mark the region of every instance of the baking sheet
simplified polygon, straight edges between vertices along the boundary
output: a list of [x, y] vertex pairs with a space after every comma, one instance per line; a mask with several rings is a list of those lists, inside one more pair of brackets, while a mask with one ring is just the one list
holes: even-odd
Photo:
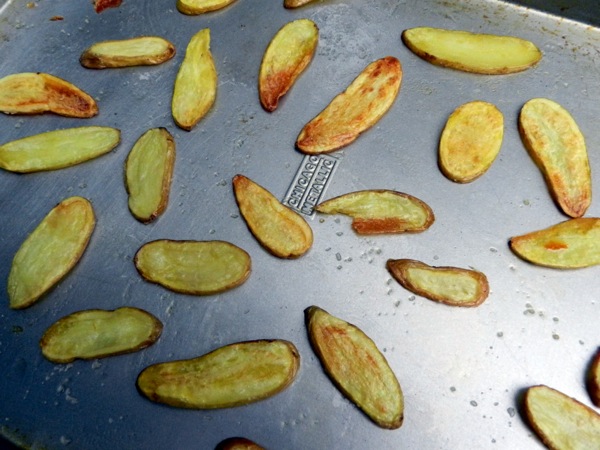
[[[0, 315], [0, 432], [18, 445], [48, 449], [213, 448], [222, 439], [241, 434], [271, 449], [338, 448], [544, 448], [523, 421], [519, 403], [525, 387], [545, 383], [589, 405], [584, 376], [599, 342], [598, 268], [565, 272], [535, 267], [516, 258], [507, 247], [508, 238], [565, 220], [552, 201], [541, 176], [520, 142], [515, 122], [521, 105], [532, 97], [549, 97], [570, 110], [586, 137], [595, 188], [599, 184], [600, 32], [593, 26], [499, 1], [318, 1], [297, 10], [285, 10], [278, 0], [241, 0], [219, 12], [189, 18], [177, 12], [174, 2], [125, 1], [121, 7], [96, 15], [88, 1], [42, 0], [33, 3], [6, 1], [0, 12], [0, 76], [27, 71], [45, 71], [73, 82], [97, 98], [101, 114], [85, 121], [46, 115], [34, 117], [0, 115], [3, 142], [57, 128], [96, 124], [121, 128], [123, 141], [115, 151], [94, 161], [59, 171], [25, 175], [0, 172], [0, 281], [7, 278], [13, 256], [26, 236], [56, 203], [71, 195], [83, 195], [93, 202], [98, 222], [87, 251], [77, 267], [44, 299], [25, 311], [11, 311], [2, 287]], [[436, 223], [422, 235], [359, 237], [351, 231], [349, 218], [318, 216], [309, 220], [316, 239], [310, 252], [296, 261], [282, 261], [270, 255], [253, 239], [239, 215], [231, 190], [231, 177], [241, 172], [283, 199], [304, 156], [293, 149], [297, 132], [370, 62], [387, 54], [400, 58], [404, 72], [403, 86], [394, 105], [382, 120], [346, 149], [324, 197], [367, 188], [395, 189], [421, 198], [435, 210]], [[234, 341], [278, 337], [292, 341], [301, 353], [301, 369], [293, 385], [275, 397], [243, 407], [211, 411], [181, 410], [152, 403], [137, 393], [134, 379], [148, 364], [197, 356]], [[331, 385], [308, 345], [302, 310], [313, 304], [359, 326], [377, 343], [397, 375], [406, 397], [404, 426], [393, 431], [379, 429]], [[141, 280], [131, 260], [141, 244], [159, 238], [231, 241], [251, 253], [254, 271], [245, 285], [220, 295], [199, 297], [176, 294]], [[56, 366], [42, 358], [37, 342], [49, 324], [72, 312], [89, 308], [112, 309], [126, 305], [144, 308], [164, 321], [164, 333], [154, 346], [136, 354]], [[432, 66], [413, 55], [400, 41], [401, 30], [422, 25], [515, 35], [535, 41], [545, 56], [535, 69], [508, 76], [478, 76]], [[493, 102], [505, 115], [505, 137], [500, 155], [485, 176], [468, 185], [453, 184], [437, 170], [437, 139], [449, 114], [460, 104], [477, 99]], [[140, 225], [128, 212], [122, 165], [135, 140], [148, 128], [166, 126], [176, 139], [177, 155], [170, 203], [164, 215], [152, 225]], [[311, 64], [273, 114], [262, 111], [255, 90], [261, 57], [270, 39], [283, 24], [298, 18], [311, 18], [320, 28], [319, 46]], [[399, 286], [384, 269], [388, 258], [415, 258], [430, 264], [477, 268], [488, 275], [492, 291], [485, 304], [473, 309], [453, 308], [416, 297]], [[175, 128], [169, 111], [173, 80], [192, 34], [209, 27], [219, 80], [217, 103], [192, 132]], [[94, 41], [161, 34], [173, 42], [179, 53], [162, 66], [89, 72], [78, 64], [79, 54]], [[600, 206], [595, 197], [586, 216], [599, 216]]]

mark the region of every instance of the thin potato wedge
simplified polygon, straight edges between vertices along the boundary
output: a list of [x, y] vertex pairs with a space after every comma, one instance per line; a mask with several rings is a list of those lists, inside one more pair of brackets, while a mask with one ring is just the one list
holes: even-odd
[[217, 446], [215, 450], [265, 450], [264, 448], [249, 439], [241, 437], [231, 437], [233, 438], [228, 438], [220, 442]]
[[523, 71], [537, 64], [542, 59], [542, 52], [530, 41], [516, 37], [474, 33], [466, 31], [441, 29], [428, 27], [418, 27], [403, 31], [402, 38], [405, 45], [415, 54], [425, 60], [435, 65], [473, 73], [492, 75], [513, 73]]
[[353, 217], [352, 228], [359, 234], [371, 234], [417, 232], [423, 231], [430, 227], [435, 219], [433, 212], [427, 204], [415, 197], [404, 193], [388, 190], [365, 190], [350, 193], [330, 199], [317, 205], [315, 211], [326, 214], [343, 214]]
[[338, 389], [380, 427], [390, 429], [399, 428], [403, 421], [404, 400], [400, 384], [385, 358], [370, 338], [357, 327], [334, 316], [316, 306], [311, 306], [305, 310], [306, 321], [311, 345], [327, 374]]
[[220, 241], [185, 241], [157, 240], [145, 244], [139, 249], [134, 258], [134, 262], [138, 271], [143, 278], [173, 291], [193, 295], [210, 295], [225, 291], [241, 285], [249, 277], [251, 269], [251, 260], [249, 255], [242, 249], [228, 242]]
[[177, 0], [176, 5], [178, 11], [184, 14], [189, 15], [197, 15], [222, 9], [231, 4], [237, 0]]
[[319, 30], [313, 21], [306, 19], [299, 19], [286, 24], [274, 36], [266, 50], [261, 63], [259, 74], [259, 97], [261, 104], [266, 111], [272, 112], [277, 108], [280, 97], [285, 95], [312, 59], [318, 42]]
[[216, 98], [217, 86], [217, 72], [210, 49], [210, 29], [203, 29], [194, 35], [187, 46], [186, 53], [175, 80], [172, 102], [172, 114], [175, 122], [180, 128], [189, 131], [203, 118], [212, 106]]
[[320, 154], [334, 151], [349, 144], [358, 138], [360, 134], [376, 124], [392, 105], [398, 94], [402, 78], [402, 69], [399, 59], [389, 56], [370, 63], [347, 88], [344, 92], [335, 97], [327, 107], [308, 123], [304, 127], [297, 138], [296, 145], [299, 150], [307, 154]]
[[284, 7], [290, 9], [296, 8], [302, 6], [311, 2], [315, 0], [284, 0]]
[[274, 255], [281, 258], [296, 258], [301, 256], [309, 250], [313, 242], [313, 236], [312, 229], [303, 217], [278, 201], [271, 193], [247, 177], [237, 174], [232, 181], [236, 200], [240, 211], [249, 229], [262, 246]]
[[98, 112], [97, 104], [91, 96], [74, 85], [62, 79], [46, 73], [26, 73], [11, 74], [0, 80], [0, 111], [9, 114], [38, 114], [49, 112], [68, 117], [81, 118], [89, 118], [95, 116]]
[[174, 56], [176, 51], [174, 45], [166, 39], [156, 36], [142, 36], [133, 38], [120, 40], [108, 40], [95, 43], [85, 50], [80, 57], [80, 62], [82, 66], [92, 69], [118, 68], [125, 67], [155, 65], [161, 64], [170, 59]]
[[592, 361], [587, 382], [587, 385], [590, 396], [594, 405], [600, 408], [600, 347], [596, 353]]
[[474, 270], [452, 267], [433, 267], [419, 261], [408, 259], [389, 259], [386, 265], [388, 270], [397, 281], [405, 288], [416, 294], [438, 302], [453, 306], [473, 307], [481, 304], [489, 296], [489, 286], [487, 278], [483, 273]]
[[80, 197], [71, 197], [64, 200], [51, 210], [22, 244], [14, 257], [8, 279], [8, 292], [10, 307], [14, 309], [21, 309], [29, 307], [54, 286], [77, 264], [87, 246], [95, 225], [95, 218], [92, 206], [87, 199]]
[[138, 351], [155, 343], [161, 334], [163, 325], [155, 316], [141, 309], [130, 307], [123, 307], [111, 311], [96, 309], [80, 311], [61, 318], [49, 327], [39, 341], [43, 356], [54, 363], [68, 363], [78, 359], [86, 360], [113, 356]]
[[282, 391], [292, 383], [296, 376], [299, 367], [300, 357], [296, 347], [290, 342], [282, 340], [260, 340], [241, 342], [227, 345], [197, 358], [162, 363], [149, 366], [140, 373], [137, 380], [137, 385], [142, 394], [150, 400], [181, 408], [200, 409], [212, 409], [233, 407], [248, 404], [268, 398]]
[[565, 394], [544, 385], [538, 385], [527, 389], [524, 400], [524, 405], [526, 417], [532, 428], [547, 447], [554, 450], [588, 450], [600, 448], [600, 416], [590, 408]]
[[572, 217], [582, 217], [591, 204], [591, 174], [585, 141], [581, 131], [572, 117], [563, 107], [554, 101], [542, 98], [535, 98], [525, 103], [519, 115], [519, 129], [524, 145], [544, 176], [549, 189], [552, 196], [564, 213]]
[[128, 204], [130, 210], [134, 217], [144, 223], [151, 222], [164, 212], [168, 202], [175, 159], [175, 142], [171, 134], [164, 128], [154, 128], [144, 133], [135, 144], [126, 160], [125, 169], [126, 188], [129, 195]]
[[439, 146], [439, 165], [444, 175], [451, 180], [460, 183], [467, 183], [473, 181], [485, 173], [490, 167], [496, 158], [502, 145], [504, 126], [503, 114], [492, 104], [481, 101], [475, 101], [461, 105], [451, 114], [442, 133]]

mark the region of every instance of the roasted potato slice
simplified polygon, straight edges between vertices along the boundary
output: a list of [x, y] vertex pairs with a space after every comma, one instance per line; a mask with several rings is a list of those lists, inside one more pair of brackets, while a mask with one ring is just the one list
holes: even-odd
[[249, 277], [251, 269], [251, 259], [247, 252], [231, 243], [222, 241], [186, 241], [156, 240], [143, 245], [135, 255], [134, 262], [139, 273], [145, 279], [176, 292], [195, 295], [210, 295], [231, 289], [240, 285]]
[[210, 48], [210, 29], [203, 29], [194, 35], [187, 46], [186, 53], [175, 80], [172, 102], [172, 113], [175, 123], [181, 128], [189, 131], [202, 119], [212, 106], [216, 98], [217, 86], [217, 74]]
[[527, 389], [524, 400], [526, 418], [533, 429], [547, 447], [554, 450], [587, 450], [600, 448], [600, 416], [590, 408], [563, 393], [544, 385], [538, 385]]
[[74, 267], [81, 257], [87, 246], [95, 225], [95, 218], [92, 206], [87, 199], [80, 197], [71, 197], [64, 200], [51, 210], [30, 235], [24, 241], [14, 257], [8, 279], [8, 292], [10, 307], [14, 309], [22, 309], [30, 306], [54, 286]]
[[164, 38], [156, 36], [142, 36], [128, 39], [102, 41], [93, 44], [82, 53], [80, 57], [80, 62], [82, 66], [92, 69], [98, 69], [128, 67], [137, 66], [156, 65], [161, 64], [170, 59], [175, 55], [175, 48], [173, 44]]
[[399, 428], [403, 421], [404, 400], [399, 382], [382, 353], [378, 349], [373, 341], [359, 328], [332, 315], [317, 306], [311, 306], [305, 310], [306, 320], [310, 342], [325, 371], [337, 388], [354, 403], [374, 422], [380, 427], [390, 429]]
[[134, 145], [126, 161], [125, 170], [126, 186], [129, 197], [128, 204], [130, 210], [134, 217], [144, 223], [151, 222], [164, 212], [168, 202], [175, 159], [175, 142], [171, 134], [164, 128], [154, 128], [144, 133]]
[[600, 264], [600, 218], [578, 218], [568, 220], [541, 230], [511, 238], [509, 244], [512, 251], [519, 257], [536, 265], [564, 269], [582, 268]]
[[188, 15], [197, 15], [221, 9], [233, 3], [236, 0], [177, 0], [176, 5], [177, 9], [182, 13]]
[[474, 33], [466, 31], [441, 29], [428, 27], [418, 27], [403, 31], [402, 36], [403, 42], [413, 53], [432, 64], [467, 72], [492, 75], [513, 73], [523, 71], [537, 64], [542, 59], [542, 54], [538, 47], [530, 41], [516, 37]]
[[256, 340], [236, 343], [224, 346], [197, 358], [162, 363], [149, 366], [141, 372], [137, 380], [138, 389], [150, 400], [181, 408], [202, 409], [212, 409], [232, 407], [251, 403], [268, 398], [282, 391], [292, 383], [296, 376], [299, 367], [300, 357], [296, 347], [290, 342], [282, 340]]
[[94, 9], [96, 13], [100, 13], [106, 9], [111, 8], [115, 8], [120, 6], [122, 2], [122, 0], [94, 0]]
[[554, 101], [542, 98], [535, 98], [525, 103], [519, 115], [519, 129], [524, 145], [544, 176], [552, 196], [564, 213], [572, 217], [582, 217], [591, 203], [591, 174], [585, 141], [583, 136], [573, 117], [560, 105]]
[[252, 441], [246, 438], [240, 437], [231, 437], [233, 438], [228, 438], [220, 442], [217, 446], [215, 450], [265, 450], [264, 448]]
[[331, 152], [347, 145], [356, 140], [359, 135], [376, 124], [392, 105], [399, 91], [402, 78], [402, 69], [399, 59], [389, 56], [370, 63], [347, 88], [344, 92], [335, 97], [327, 107], [308, 123], [304, 127], [297, 138], [296, 145], [299, 150], [307, 154], [317, 154]]
[[296, 8], [304, 5], [313, 1], [315, 0], [284, 0], [284, 7], [290, 9]]
[[454, 306], [474, 307], [479, 305], [489, 296], [489, 286], [487, 278], [483, 273], [474, 270], [452, 267], [433, 267], [419, 261], [408, 259], [389, 259], [387, 263], [387, 269], [398, 282], [405, 288], [416, 294], [438, 302]]
[[46, 73], [16, 73], [0, 79], [0, 111], [9, 114], [38, 114], [49, 112], [68, 117], [87, 118], [95, 116], [98, 112], [97, 104], [91, 96], [74, 85], [62, 79]]
[[461, 105], [451, 114], [442, 133], [439, 146], [439, 165], [444, 175], [451, 180], [460, 183], [468, 183], [483, 175], [490, 167], [496, 158], [502, 145], [504, 126], [503, 114], [492, 104], [481, 101], [475, 101]]
[[423, 231], [430, 227], [435, 219], [433, 212], [427, 204], [415, 197], [404, 193], [388, 190], [364, 190], [350, 193], [330, 199], [317, 205], [315, 211], [326, 214], [343, 214], [353, 217], [352, 228], [359, 234], [371, 234], [417, 232]]
[[315, 23], [307, 19], [300, 19], [288, 23], [279, 30], [271, 41], [264, 54], [259, 71], [259, 99], [264, 109], [271, 112], [277, 108], [280, 97], [286, 94], [299, 76], [311, 61], [318, 43], [319, 31]]

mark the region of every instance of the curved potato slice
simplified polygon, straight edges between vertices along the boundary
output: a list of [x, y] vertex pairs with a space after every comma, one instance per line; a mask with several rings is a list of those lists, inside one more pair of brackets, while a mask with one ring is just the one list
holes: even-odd
[[296, 141], [297, 148], [301, 151], [308, 154], [320, 154], [334, 151], [353, 142], [362, 133], [376, 124], [392, 105], [399, 91], [402, 78], [402, 69], [399, 59], [389, 56], [370, 63], [348, 87], [345, 91], [334, 98], [331, 103], [302, 129]]
[[46, 73], [19, 73], [0, 78], [0, 111], [9, 114], [37, 114], [49, 112], [68, 117], [87, 118], [95, 116], [98, 112], [98, 108], [94, 99], [89, 95], [74, 85], [62, 79]]
[[234, 192], [239, 209], [249, 229], [262, 246], [274, 255], [281, 258], [295, 258], [301, 256], [309, 250], [313, 242], [313, 234], [311, 228], [304, 218], [294, 211], [280, 203], [270, 192], [243, 175], [236, 175], [233, 179]]
[[600, 408], [600, 347], [596, 353], [594, 357], [590, 368], [588, 380], [587, 384], [589, 393], [591, 398], [594, 405]]
[[249, 439], [241, 437], [231, 437], [233, 438], [228, 438], [220, 442], [217, 446], [215, 450], [265, 450], [264, 448]]
[[468, 72], [491, 75], [513, 73], [523, 71], [537, 64], [542, 57], [541, 51], [531, 42], [517, 37], [472, 33], [467, 31], [451, 30], [426, 27], [418, 27], [403, 31], [402, 36], [403, 42], [413, 53], [432, 64]]
[[474, 307], [480, 305], [489, 296], [489, 286], [487, 278], [483, 273], [474, 270], [451, 267], [433, 267], [419, 261], [408, 259], [399, 259], [395, 260], [389, 259], [387, 263], [387, 269], [398, 282], [405, 288], [416, 294], [438, 302], [454, 306]]
[[288, 91], [312, 59], [318, 42], [319, 31], [315, 23], [307, 19], [301, 19], [286, 23], [276, 34], [265, 51], [260, 68], [259, 77], [259, 96], [261, 104], [265, 110], [272, 112], [277, 108], [279, 99]]
[[290, 9], [296, 8], [304, 5], [313, 1], [315, 0], [284, 0], [284, 7]]
[[95, 43], [85, 50], [80, 57], [80, 62], [82, 66], [92, 69], [98, 69], [128, 67], [136, 66], [157, 65], [162, 63], [172, 58], [175, 54], [175, 48], [172, 43], [162, 37], [152, 36], [143, 36], [134, 38], [119, 40], [109, 40]]
[[48, 328], [40, 340], [40, 345], [43, 355], [49, 360], [56, 363], [68, 363], [78, 359], [86, 360], [106, 357], [138, 351], [155, 343], [162, 331], [163, 326], [161, 322], [151, 314], [141, 309], [130, 307], [124, 307], [111, 311], [95, 309], [76, 312], [60, 319]]
[[600, 218], [578, 218], [565, 221], [542, 230], [511, 238], [509, 243], [512, 251], [519, 257], [536, 265], [563, 269], [582, 268], [600, 264]]
[[202, 356], [192, 359], [168, 362], [152, 365], [143, 370], [138, 377], [137, 384], [140, 391], [150, 400], [181, 408], [206, 409], [227, 408], [251, 403], [268, 398], [282, 391], [292, 383], [299, 368], [300, 356], [295, 346], [290, 342], [282, 340], [259, 340], [235, 343], [217, 349]]
[[344, 214], [353, 217], [352, 227], [358, 234], [372, 234], [418, 232], [424, 231], [431, 226], [435, 219], [433, 212], [427, 204], [417, 198], [404, 193], [388, 190], [365, 190], [350, 193], [330, 199], [317, 205], [315, 210], [321, 213], [330, 214]]
[[308, 331], [311, 344], [325, 371], [337, 388], [380, 427], [390, 429], [399, 428], [403, 421], [404, 400], [400, 384], [385, 358], [370, 338], [357, 327], [334, 316], [316, 306], [311, 306], [305, 310]]
[[22, 309], [30, 306], [55, 285], [74, 267], [81, 257], [87, 246], [95, 225], [95, 219], [92, 206], [87, 199], [80, 197], [71, 197], [64, 200], [51, 210], [35, 229], [25, 240], [14, 257], [8, 279], [8, 293], [11, 309]]
[[176, 5], [177, 9], [182, 13], [188, 15], [197, 15], [209, 12], [218, 10], [224, 8], [234, 2], [236, 0], [177, 0]]
[[541, 98], [535, 98], [524, 104], [519, 117], [519, 130], [524, 144], [530, 155], [542, 172], [552, 196], [564, 213], [572, 217], [582, 217], [591, 203], [591, 174], [585, 141], [583, 136], [572, 116], [559, 104], [550, 100]]
[[439, 148], [439, 166], [446, 177], [455, 182], [464, 183], [471, 182], [485, 173], [496, 159], [502, 145], [504, 126], [503, 114], [493, 105], [482, 101], [475, 101], [461, 105], [451, 114], [442, 133]]

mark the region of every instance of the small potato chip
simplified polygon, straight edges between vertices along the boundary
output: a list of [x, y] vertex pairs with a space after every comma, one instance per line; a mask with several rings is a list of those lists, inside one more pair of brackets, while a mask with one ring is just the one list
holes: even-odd
[[120, 40], [111, 40], [94, 43], [81, 54], [80, 59], [81, 65], [87, 68], [94, 69], [116, 68], [137, 66], [156, 65], [161, 64], [170, 59], [175, 55], [175, 48], [172, 43], [163, 38], [155, 36], [142, 36], [133, 38]]
[[188, 15], [197, 15], [221, 9], [233, 3], [236, 0], [177, 0], [176, 5], [177, 9], [182, 13]]
[[589, 372], [587, 383], [588, 390], [591, 398], [594, 405], [600, 408], [600, 347], [596, 353], [592, 361]]
[[315, 0], [284, 0], [284, 7], [290, 9], [296, 8], [304, 5], [313, 1]]
[[215, 450], [265, 450], [264, 448], [252, 441], [246, 438], [240, 437], [231, 437], [233, 438], [228, 438], [220, 442], [217, 446]]

